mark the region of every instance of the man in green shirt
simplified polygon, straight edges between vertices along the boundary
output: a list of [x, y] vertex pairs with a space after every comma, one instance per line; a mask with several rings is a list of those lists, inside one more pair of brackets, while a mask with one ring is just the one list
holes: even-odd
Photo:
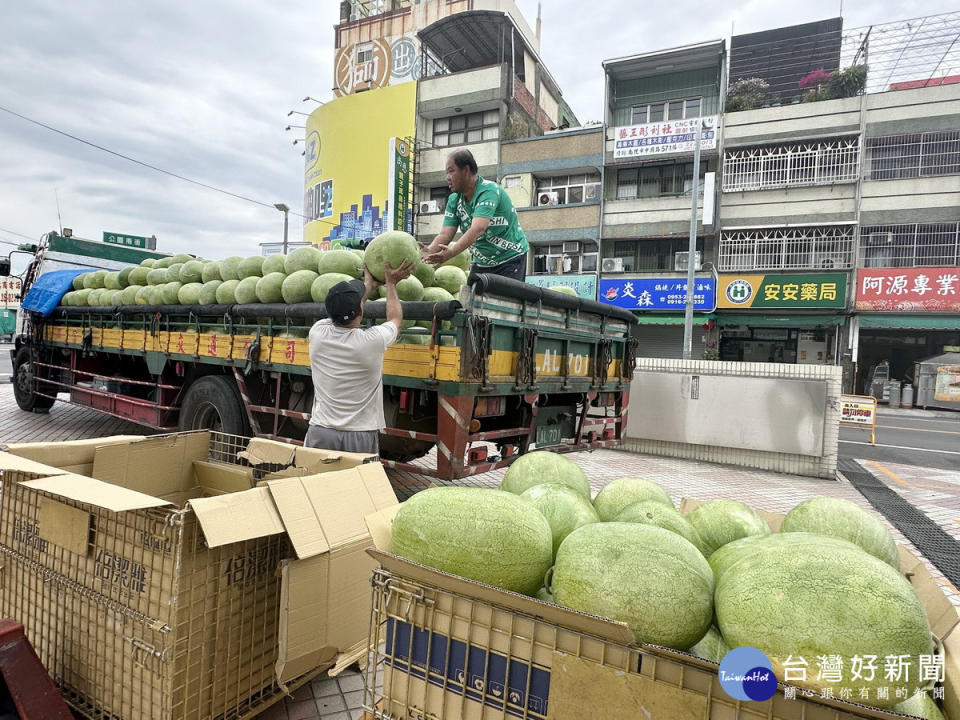
[[[462, 149], [449, 154], [446, 163], [446, 181], [452, 192], [447, 201], [442, 229], [429, 246], [423, 248], [423, 259], [435, 267], [469, 248], [471, 252], [473, 263], [471, 270], [476, 273], [492, 273], [524, 282], [529, 245], [519, 224], [516, 211], [509, 197], [499, 184], [479, 177], [475, 159], [469, 150]], [[458, 228], [463, 232], [457, 242], [452, 242]]]

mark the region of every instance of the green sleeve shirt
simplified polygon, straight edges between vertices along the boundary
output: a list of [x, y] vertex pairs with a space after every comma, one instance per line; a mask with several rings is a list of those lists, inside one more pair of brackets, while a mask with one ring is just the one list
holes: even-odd
[[528, 252], [529, 244], [519, 224], [517, 213], [508, 195], [499, 184], [479, 177], [472, 201], [467, 201], [460, 193], [451, 193], [447, 201], [443, 223], [443, 227], [459, 227], [461, 232], [467, 232], [475, 217], [490, 218], [490, 223], [487, 229], [470, 248], [474, 264], [483, 267], [490, 267], [502, 264]]

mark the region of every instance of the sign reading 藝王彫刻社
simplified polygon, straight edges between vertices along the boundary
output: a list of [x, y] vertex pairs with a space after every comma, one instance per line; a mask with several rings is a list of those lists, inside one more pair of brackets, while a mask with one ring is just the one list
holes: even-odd
[[702, 122], [700, 141], [701, 150], [712, 150], [716, 148], [716, 140], [718, 121], [717, 115], [700, 118], [693, 118], [618, 127], [614, 127], [614, 159], [693, 152], [695, 148], [696, 136], [696, 122]]

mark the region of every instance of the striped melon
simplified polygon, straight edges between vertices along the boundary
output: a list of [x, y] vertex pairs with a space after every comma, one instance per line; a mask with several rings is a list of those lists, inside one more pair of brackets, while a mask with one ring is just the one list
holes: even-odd
[[897, 546], [889, 530], [879, 518], [850, 501], [838, 498], [815, 497], [798, 504], [785, 517], [781, 528], [782, 532], [802, 531], [822, 534], [844, 539], [856, 544], [872, 555], [899, 570], [899, 555]]
[[926, 720], [944, 720], [944, 716], [934, 701], [926, 691], [913, 695], [909, 698], [899, 703], [892, 708], [893, 711], [906, 715], [923, 718]]
[[651, 500], [673, 507], [673, 503], [668, 493], [659, 485], [651, 481], [637, 477], [621, 477], [611, 482], [601, 489], [594, 500], [594, 505], [602, 521], [611, 521], [627, 506], [636, 502]]
[[584, 472], [576, 463], [560, 454], [547, 451], [534, 451], [520, 456], [510, 465], [501, 482], [500, 489], [519, 495], [532, 486], [548, 483], [559, 483], [570, 487], [589, 500], [590, 496], [589, 482]]
[[554, 566], [551, 588], [555, 604], [626, 623], [634, 633], [638, 642], [656, 644], [680, 650], [687, 650], [705, 635], [711, 623], [714, 585], [712, 571], [701, 553], [689, 542], [676, 534], [658, 527], [634, 523], [602, 522], [583, 526], [572, 532], [561, 544]]
[[562, 541], [574, 530], [586, 524], [600, 522], [592, 503], [578, 492], [565, 485], [557, 483], [547, 483], [534, 486], [523, 492], [520, 497], [531, 502], [550, 524], [553, 538], [553, 550], [554, 556]]
[[719, 664], [730, 649], [726, 644], [720, 632], [716, 626], [711, 625], [704, 637], [687, 651], [691, 654], [706, 660]]
[[760, 515], [753, 509], [741, 502], [729, 499], [720, 499], [707, 502], [687, 514], [687, 518], [701, 537], [704, 554], [708, 558], [718, 549], [729, 542], [752, 535], [763, 535], [771, 533], [769, 527]]
[[742, 538], [726, 544], [709, 556], [708, 561], [713, 570], [715, 583], [719, 583], [720, 578], [725, 571], [742, 559], [758, 553], [774, 550], [787, 544], [812, 546], [814, 548], [824, 548], [830, 546], [838, 546], [850, 549], [861, 549], [852, 543], [838, 538], [802, 532], [781, 532], [767, 535], [755, 535]]
[[549, 523], [532, 504], [511, 493], [491, 489], [460, 487], [438, 487], [421, 491], [403, 503], [393, 521], [392, 534], [392, 553], [420, 564], [507, 590], [532, 595], [542, 587], [545, 574], [552, 562], [552, 535]]
[[[778, 678], [783, 681], [785, 664], [803, 658], [808, 664], [805, 680], [795, 680], [798, 685], [818, 691], [829, 688], [835, 698], [846, 688], [863, 704], [887, 708], [897, 704], [897, 697], [879, 698], [878, 688], [891, 685], [883, 670], [883, 657], [905, 655], [908, 678], [919, 678], [919, 657], [933, 653], [932, 637], [922, 603], [910, 583], [891, 566], [857, 548], [845, 548], [833, 543], [819, 550], [805, 543], [786, 543], [770, 552], [757, 552], [740, 560], [722, 573], [715, 595], [717, 623], [723, 637], [731, 647], [750, 646], [766, 653]], [[843, 670], [839, 682], [818, 681], [817, 658], [830, 655], [840, 656]], [[854, 655], [878, 657], [877, 671], [870, 680], [867, 673], [855, 680], [850, 670]], [[868, 689], [869, 698], [859, 698], [860, 687]]]
[[702, 542], [696, 530], [682, 514], [673, 507], [658, 501], [650, 500], [629, 504], [614, 518], [618, 522], [633, 522], [660, 527], [680, 535], [690, 542], [702, 552]]

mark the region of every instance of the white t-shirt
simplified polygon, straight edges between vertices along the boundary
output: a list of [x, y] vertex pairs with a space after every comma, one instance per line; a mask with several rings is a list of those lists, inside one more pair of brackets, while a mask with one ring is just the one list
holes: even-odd
[[323, 319], [314, 324], [309, 333], [309, 347], [314, 396], [310, 424], [338, 430], [355, 431], [382, 430], [385, 426], [383, 403], [382, 370], [384, 355], [388, 347], [397, 339], [398, 331], [395, 323], [387, 322], [364, 329], [338, 327], [329, 319]]

